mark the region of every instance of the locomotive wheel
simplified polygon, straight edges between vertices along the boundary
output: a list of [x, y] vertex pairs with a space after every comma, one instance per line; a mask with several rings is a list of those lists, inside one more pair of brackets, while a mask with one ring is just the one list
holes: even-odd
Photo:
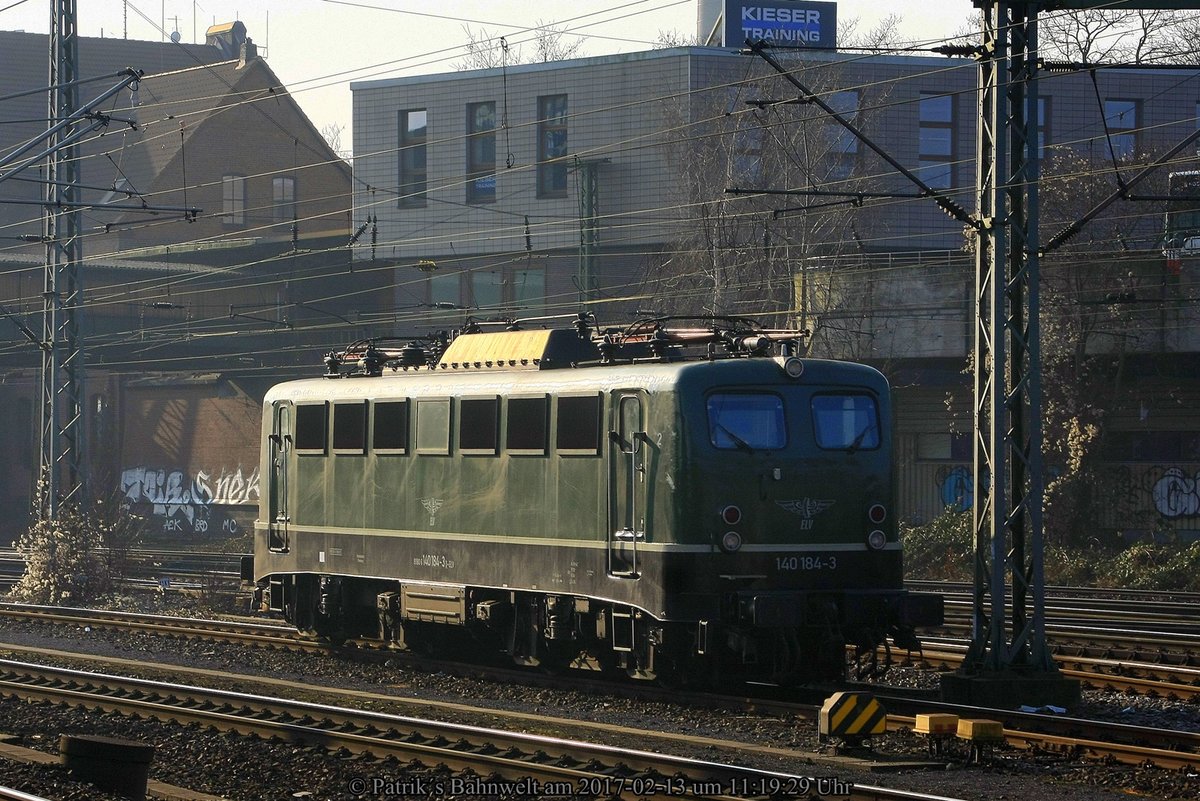
[[427, 657], [433, 657], [439, 653], [437, 638], [437, 633], [430, 629], [430, 625], [407, 620], [402, 623], [405, 649], [418, 656]]
[[312, 630], [306, 632], [321, 642], [336, 647], [342, 645], [348, 638], [346, 633], [338, 626], [324, 618], [318, 618]]
[[561, 674], [576, 664], [581, 656], [581, 652], [576, 642], [572, 640], [565, 641], [545, 641], [539, 653], [539, 667], [544, 671], [550, 674]]

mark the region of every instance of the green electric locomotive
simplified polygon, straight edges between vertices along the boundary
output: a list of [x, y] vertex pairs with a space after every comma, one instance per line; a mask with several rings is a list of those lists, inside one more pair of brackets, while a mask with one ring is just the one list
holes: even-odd
[[843, 676], [848, 643], [871, 655], [889, 638], [903, 649], [915, 647], [914, 626], [941, 622], [941, 597], [906, 593], [894, 507], [889, 387], [880, 372], [863, 365], [794, 356], [800, 332], [761, 330], [738, 323], [679, 330], [660, 319], [621, 331], [595, 332], [582, 321], [573, 329], [463, 333], [432, 352], [414, 343], [392, 351], [370, 342], [327, 357], [327, 377], [286, 382], [271, 389], [264, 403], [261, 502], [253, 567], [263, 607], [280, 612], [301, 630], [329, 638], [378, 637], [404, 648], [485, 647], [523, 664], [622, 670], [637, 677], [730, 678], [798, 682]]

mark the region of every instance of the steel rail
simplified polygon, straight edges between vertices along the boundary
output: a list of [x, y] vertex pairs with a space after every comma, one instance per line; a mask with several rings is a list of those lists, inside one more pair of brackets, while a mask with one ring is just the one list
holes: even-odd
[[306, 649], [328, 649], [328, 645], [305, 639], [292, 627], [251, 621], [232, 621], [65, 607], [56, 607], [11, 603], [0, 603], [0, 617], [6, 617], [47, 622], [58, 625], [75, 625], [143, 631], [190, 638], [207, 638], [216, 635], [222, 638], [249, 644]]
[[5, 801], [49, 801], [48, 799], [21, 791], [10, 787], [0, 786], [0, 800]]
[[[254, 735], [379, 757], [396, 756], [488, 777], [501, 776], [512, 782], [528, 781], [525, 788], [560, 795], [562, 789], [614, 798], [642, 798], [665, 793], [674, 797], [729, 801], [739, 798], [821, 797], [818, 778], [544, 736], [520, 733], [179, 684], [165, 683], [0, 659], [0, 694], [180, 723], [195, 723], [245, 735]], [[852, 799], [867, 801], [954, 801], [942, 797], [846, 783]]]

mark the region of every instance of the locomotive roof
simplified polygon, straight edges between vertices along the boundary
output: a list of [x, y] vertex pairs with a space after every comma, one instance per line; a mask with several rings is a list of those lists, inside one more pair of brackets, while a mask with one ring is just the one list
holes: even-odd
[[707, 327], [672, 327], [666, 318], [640, 321], [623, 329], [597, 330], [583, 314], [573, 327], [482, 332], [476, 327], [448, 341], [445, 335], [422, 342], [413, 340], [401, 348], [380, 346], [380, 340], [365, 340], [326, 355], [326, 377], [292, 382], [272, 389], [267, 398], [322, 399], [477, 393], [508, 394], [523, 392], [586, 392], [633, 387], [662, 391], [685, 387], [690, 391], [718, 385], [779, 383], [780, 378], [807, 383], [796, 371], [799, 366], [808, 382], [872, 387], [883, 394], [888, 384], [879, 372], [863, 364], [798, 358], [792, 355], [808, 332], [791, 329], [766, 329], [742, 318], [706, 318]]
[[[670, 392], [687, 385], [690, 391], [704, 391], [708, 386], [753, 385], [773, 385], [785, 379], [782, 357], [746, 357], [709, 361], [643, 362], [602, 365], [574, 370], [499, 369], [457, 372], [426, 367], [387, 371], [381, 376], [337, 379], [323, 378], [300, 379], [276, 385], [267, 394], [267, 402], [287, 397], [296, 400], [322, 400], [334, 398], [364, 398], [460, 396], [469, 394], [502, 395], [543, 392], [572, 393], [594, 392], [637, 387], [653, 392]], [[816, 359], [803, 359], [804, 373], [795, 383], [869, 387], [882, 394], [888, 391], [885, 377], [872, 367], [858, 363]]]
[[452, 340], [438, 361], [439, 368], [510, 369], [549, 369], [569, 366], [576, 363], [600, 360], [601, 353], [592, 340], [573, 330], [563, 329], [537, 330], [463, 334]]

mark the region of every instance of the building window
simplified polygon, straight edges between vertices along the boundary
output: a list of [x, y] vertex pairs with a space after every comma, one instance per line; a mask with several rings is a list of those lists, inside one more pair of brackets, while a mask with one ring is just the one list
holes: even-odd
[[223, 208], [222, 223], [230, 225], [241, 225], [245, 223], [245, 204], [246, 200], [245, 187], [245, 177], [236, 175], [226, 175], [222, 177]]
[[[526, 316], [532, 310], [539, 310], [545, 305], [545, 268], [530, 268], [511, 266], [502, 268], [472, 270], [469, 274], [469, 294], [467, 304], [472, 308], [490, 310], [515, 310]], [[457, 300], [457, 283], [452, 290]], [[449, 297], [451, 292], [448, 286], [444, 294]]]
[[1152, 462], [1169, 464], [1180, 462], [1194, 462], [1200, 446], [1200, 431], [1113, 431], [1105, 434], [1102, 446], [1103, 460], [1114, 462]]
[[495, 202], [496, 178], [495, 162], [496, 142], [496, 114], [495, 101], [470, 104], [467, 107], [467, 201], [478, 203]]
[[731, 181], [736, 184], [750, 186], [761, 185], [763, 178], [763, 167], [762, 158], [764, 135], [764, 130], [753, 117], [741, 117], [742, 126], [734, 131], [731, 170]]
[[950, 95], [922, 93], [919, 105], [919, 140], [918, 153], [919, 169], [918, 174], [925, 183], [936, 189], [949, 189], [954, 183], [954, 97]]
[[916, 433], [916, 459], [926, 461], [941, 461], [970, 462], [973, 458], [972, 445], [973, 441], [971, 436], [967, 434], [937, 433]]
[[289, 222], [295, 219], [296, 215], [295, 184], [295, 179], [290, 177], [277, 177], [272, 179], [273, 222]]
[[435, 308], [460, 308], [460, 272], [452, 273], [439, 273], [429, 277], [429, 304]]
[[564, 160], [567, 154], [568, 137], [567, 122], [567, 94], [543, 96], [538, 97], [538, 145], [537, 192], [539, 197], [565, 197], [567, 192], [567, 164]]
[[512, 272], [512, 301], [522, 314], [527, 314], [531, 311], [541, 311], [545, 303], [545, 273], [543, 268], [517, 269]]
[[398, 183], [400, 195], [399, 206], [422, 207], [426, 205], [427, 174], [427, 111], [423, 109], [399, 111], [399, 172]]
[[504, 301], [504, 289], [503, 272], [499, 270], [477, 270], [470, 273], [470, 307], [482, 309], [499, 309]]
[[1140, 127], [1140, 101], [1125, 99], [1105, 99], [1104, 104], [1104, 122], [1107, 129], [1111, 156], [1117, 160], [1128, 158], [1133, 155], [1137, 148], [1137, 132]]
[[1051, 99], [1048, 97], [1039, 97], [1037, 101], [1037, 151], [1039, 161], [1045, 158], [1045, 149], [1050, 142], [1050, 119]]
[[[833, 122], [828, 127], [831, 167], [829, 174], [830, 180], [845, 180], [852, 176], [857, 166], [860, 151], [858, 138], [839, 123]], [[831, 108], [852, 124], [856, 124], [860, 100], [858, 91], [838, 91], [829, 96], [827, 102]]]

